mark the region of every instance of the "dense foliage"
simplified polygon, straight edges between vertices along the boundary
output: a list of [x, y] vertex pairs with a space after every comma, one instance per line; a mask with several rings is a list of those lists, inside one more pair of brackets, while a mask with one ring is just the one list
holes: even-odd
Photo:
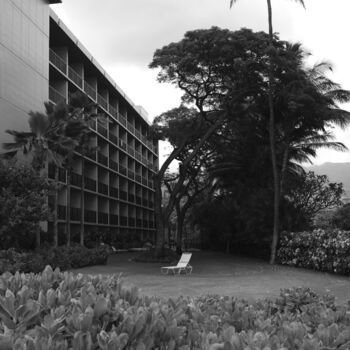
[[278, 253], [278, 258], [280, 263], [288, 265], [295, 266], [336, 273], [350, 275], [350, 231], [344, 231], [337, 229], [326, 230], [318, 229], [313, 231], [297, 232], [285, 232], [281, 235], [280, 246]]
[[318, 175], [311, 171], [309, 171], [290, 181], [290, 185], [286, 198], [288, 212], [286, 215], [288, 216], [289, 224], [288, 230], [304, 229], [311, 226], [316, 214], [327, 209], [331, 209], [341, 205], [341, 197], [344, 192], [342, 183], [331, 183], [326, 175]]
[[183, 350], [196, 349], [208, 350], [221, 349], [247, 350], [252, 349], [343, 349], [348, 349], [350, 344], [350, 305], [339, 306], [334, 304], [334, 298], [328, 296], [320, 297], [308, 289], [283, 290], [280, 297], [275, 301], [259, 301], [252, 304], [232, 298], [213, 295], [194, 298], [161, 299], [157, 297], [139, 297], [137, 288], [126, 289], [116, 276], [89, 276], [64, 272], [46, 267], [42, 274], [3, 274], [0, 278], [0, 348], [4, 350], [11, 349], [35, 350], [48, 349], [65, 350], [116, 349], [179, 349]]
[[7, 249], [11, 247], [28, 249], [34, 248], [35, 242], [35, 235], [41, 232], [40, 221], [47, 220], [48, 216], [47, 197], [49, 191], [54, 187], [48, 183], [44, 176], [40, 176], [37, 172], [30, 167], [23, 165], [15, 165], [5, 162], [0, 162], [0, 249]]
[[67, 247], [51, 248], [37, 252], [17, 252], [13, 249], [2, 251], [0, 251], [0, 272], [8, 271], [13, 272], [17, 271], [24, 272], [32, 272], [36, 273], [42, 271], [47, 264], [49, 264], [55, 268], [57, 267], [63, 270], [88, 266], [106, 264], [110, 252], [108, 246], [102, 246], [90, 249], [78, 245]]
[[350, 203], [348, 203], [341, 207], [336, 210], [333, 214], [330, 220], [331, 224], [343, 230], [350, 230]]

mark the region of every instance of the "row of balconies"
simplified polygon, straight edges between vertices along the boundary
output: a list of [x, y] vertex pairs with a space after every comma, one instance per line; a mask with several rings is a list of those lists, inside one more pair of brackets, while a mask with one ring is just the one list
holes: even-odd
[[[137, 194], [131, 193], [126, 191], [106, 184], [101, 182], [97, 182], [97, 181], [85, 176], [84, 179], [84, 189], [104, 195], [112, 198], [117, 199], [148, 208], [154, 209], [154, 201], [147, 198], [143, 198]], [[80, 189], [82, 182], [82, 175], [71, 172], [71, 185]], [[65, 172], [64, 174], [64, 178], [59, 179], [60, 182], [66, 183]], [[49, 171], [49, 178], [53, 178], [53, 170]], [[53, 168], [50, 165], [49, 170]]]
[[[140, 184], [152, 189], [154, 188], [153, 180], [149, 180], [141, 175], [136, 173], [132, 170], [127, 168], [122, 165], [110, 160], [109, 161], [110, 165], [109, 168], [121, 175], [122, 175], [133, 181]], [[80, 187], [81, 185], [81, 175], [71, 171], [71, 184]], [[96, 181], [85, 176], [85, 186], [89, 186], [86, 188], [92, 191], [96, 191]], [[66, 183], [66, 171], [59, 167], [58, 180], [63, 183]], [[48, 176], [50, 179], [54, 179], [54, 166], [50, 164], [48, 168]], [[102, 162], [98, 162], [104, 165]]]
[[[135, 150], [132, 146], [128, 145], [126, 142], [114, 135], [110, 131], [108, 134], [107, 129], [105, 129], [100, 123], [96, 123], [98, 124], [97, 131], [100, 135], [104, 136], [116, 146], [123, 151], [128, 155], [132, 156], [144, 166], [154, 171], [158, 171], [157, 165], [154, 164], [145, 157], [139, 152]], [[85, 155], [92, 160], [97, 161], [102, 164], [108, 167], [108, 157], [100, 152], [92, 151], [88, 154]], [[111, 161], [114, 163], [111, 169], [118, 171], [117, 167], [117, 163]], [[95, 130], [95, 127], [92, 128]]]
[[[122, 114], [118, 113], [117, 109], [110, 104], [108, 102], [105, 98], [101, 95], [77, 72], [71, 67], [60, 57], [50, 48], [50, 56], [49, 54], [50, 63], [54, 65], [58, 70], [66, 76], [76, 85], [89, 96], [92, 100], [100, 105], [105, 111], [111, 115], [122, 125], [131, 133], [135, 136], [141, 141], [150, 149], [156, 154], [157, 153], [157, 149], [150, 140], [147, 139], [140, 131], [135, 128], [133, 124], [128, 121]], [[50, 86], [49, 94], [50, 100], [56, 103], [62, 100], [66, 100], [66, 96], [64, 96], [59, 92]]]
[[[115, 135], [108, 131], [109, 130], [99, 123], [97, 123], [97, 128], [92, 122], [91, 128], [110, 141], [115, 145], [116, 145], [149, 167], [154, 168], [153, 163], [148, 161], [146, 157], [143, 157], [141, 153], [136, 151], [133, 147], [127, 144], [124, 140], [120, 139]], [[51, 86], [49, 86], [49, 100], [57, 104], [59, 102], [67, 99], [61, 93]], [[149, 141], [142, 136], [140, 132], [134, 129], [133, 136], [136, 136], [140, 140], [144, 139], [142, 143], [146, 143], [145, 140], [147, 140], [147, 147], [150, 148], [157, 156], [157, 150], [155, 146], [151, 145], [150, 141]], [[130, 125], [128, 129], [130, 131], [131, 127]]]
[[[131, 217], [113, 214], [111, 214], [104, 212], [89, 210], [84, 210], [84, 222], [89, 223], [94, 223], [110, 225], [121, 226], [135, 227], [142, 228], [149, 228], [154, 229], [155, 227], [154, 221]], [[70, 209], [70, 222], [80, 222], [82, 217], [81, 216], [81, 209], [72, 207]], [[59, 204], [58, 209], [58, 220], [67, 220], [67, 207]]]

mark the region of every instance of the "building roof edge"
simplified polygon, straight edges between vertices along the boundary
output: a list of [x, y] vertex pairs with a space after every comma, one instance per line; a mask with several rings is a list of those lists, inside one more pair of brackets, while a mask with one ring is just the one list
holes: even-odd
[[[98, 62], [94, 58], [91, 54], [85, 47], [69, 29], [60, 19], [56, 13], [50, 8], [50, 16], [68, 36], [94, 65], [100, 72], [109, 82], [127, 101], [141, 117], [145, 120], [148, 125], [152, 125], [148, 117], [148, 113], [144, 109], [143, 107], [141, 108], [134, 103], [117, 84], [108, 74]], [[56, 1], [62, 1], [58, 0]]]

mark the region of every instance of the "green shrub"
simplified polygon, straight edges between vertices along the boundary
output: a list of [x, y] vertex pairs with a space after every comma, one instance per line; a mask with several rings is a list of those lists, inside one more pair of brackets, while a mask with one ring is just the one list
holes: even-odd
[[279, 262], [283, 264], [313, 269], [321, 271], [325, 271], [348, 275], [350, 274], [350, 231], [342, 231], [337, 229], [327, 230], [317, 229], [317, 230], [293, 233], [282, 232], [280, 243], [280, 247], [277, 254]]
[[92, 249], [90, 249], [77, 245], [77, 246], [52, 248], [38, 252], [26, 252], [20, 253], [12, 249], [5, 251], [1, 251], [0, 256], [0, 272], [8, 271], [13, 272], [17, 271], [24, 272], [32, 272], [36, 273], [42, 271], [47, 264], [51, 265], [54, 268], [58, 267], [63, 270], [71, 269], [95, 265], [106, 265], [110, 252], [108, 248], [103, 246]]
[[11, 247], [16, 247], [16, 249], [33, 249], [35, 245], [35, 236], [41, 233], [40, 221], [44, 221], [48, 219], [47, 197], [49, 192], [54, 190], [54, 185], [50, 184], [45, 176], [39, 176], [36, 171], [29, 167], [24, 165], [13, 165], [12, 163], [0, 161], [0, 249], [8, 249]]
[[[0, 278], [0, 348], [4, 350], [11, 349], [38, 349], [75, 350], [160, 349], [198, 350], [231, 349], [235, 350], [262, 349], [266, 350], [307, 349], [313, 350], [328, 349], [347, 350], [350, 346], [350, 305], [328, 305], [328, 298], [324, 299], [308, 290], [294, 289], [282, 291], [281, 296], [276, 302], [265, 300], [251, 304], [228, 297], [213, 295], [191, 298], [163, 299], [156, 297], [140, 297], [137, 288], [126, 289], [117, 276], [91, 276], [53, 271], [48, 265], [42, 274], [15, 274], [5, 273]], [[298, 305], [298, 310], [289, 307], [291, 299], [293, 305]]]

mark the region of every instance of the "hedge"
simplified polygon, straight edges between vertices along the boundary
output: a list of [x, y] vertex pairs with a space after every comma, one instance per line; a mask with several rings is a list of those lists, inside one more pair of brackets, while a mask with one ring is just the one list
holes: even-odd
[[136, 287], [129, 289], [124, 287], [117, 276], [90, 276], [52, 270], [49, 266], [40, 274], [15, 274], [5, 273], [0, 278], [0, 348], [4, 350], [14, 349], [41, 350], [47, 349], [60, 350], [90, 350], [94, 349], [111, 350], [128, 349], [141, 350], [162, 349], [194, 350], [198, 349], [209, 350], [221, 349], [236, 350], [272, 350], [305, 349], [311, 350], [332, 349], [344, 350], [350, 348], [350, 305], [336, 305], [330, 296], [320, 297], [308, 289], [281, 290], [281, 295], [275, 302], [267, 300], [251, 303], [230, 297], [212, 295], [193, 298], [162, 299], [157, 297], [140, 297]]
[[278, 260], [281, 264], [313, 269], [320, 271], [325, 271], [340, 274], [350, 275], [350, 231], [344, 231], [337, 229], [330, 229], [326, 230], [320, 229], [301, 232], [283, 232], [280, 239], [280, 247], [277, 254]]
[[18, 252], [13, 249], [0, 251], [0, 273], [7, 271], [13, 272], [17, 271], [24, 272], [41, 272], [48, 264], [55, 268], [57, 267], [63, 270], [88, 266], [106, 264], [110, 252], [108, 246], [102, 246], [91, 249], [77, 245], [69, 247], [63, 246], [64, 247], [51, 248], [46, 250], [42, 250], [38, 252]]

